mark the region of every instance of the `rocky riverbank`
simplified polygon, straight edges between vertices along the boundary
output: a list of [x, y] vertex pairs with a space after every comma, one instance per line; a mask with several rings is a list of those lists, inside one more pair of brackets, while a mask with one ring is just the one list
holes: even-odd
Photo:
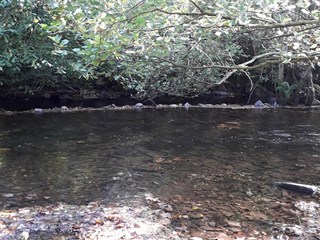
[[114, 110], [118, 111], [125, 110], [135, 110], [140, 111], [144, 109], [186, 109], [186, 110], [194, 108], [222, 109], [246, 110], [251, 109], [286, 109], [290, 108], [297, 109], [316, 109], [320, 108], [319, 105], [312, 106], [310, 107], [302, 105], [296, 106], [286, 106], [272, 105], [268, 103], [262, 103], [259, 99], [255, 104], [251, 105], [227, 104], [204, 104], [200, 103], [195, 105], [189, 104], [188, 102], [183, 104], [163, 104], [149, 105], [145, 105], [141, 103], [137, 103], [133, 105], [128, 105], [118, 106], [114, 104], [108, 105], [101, 107], [97, 108], [87, 107], [68, 107], [66, 106], [50, 108], [42, 108], [38, 107], [33, 109], [22, 111], [9, 111], [4, 109], [0, 109], [0, 114], [5, 115], [10, 115], [20, 113], [33, 113], [37, 114], [48, 113], [71, 112], [96, 111], [105, 111]]

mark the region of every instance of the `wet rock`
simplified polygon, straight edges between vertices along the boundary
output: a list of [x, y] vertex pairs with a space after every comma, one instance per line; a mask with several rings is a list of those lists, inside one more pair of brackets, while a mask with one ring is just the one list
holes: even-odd
[[177, 108], [179, 106], [176, 104], [170, 104], [170, 107], [173, 108]]
[[191, 105], [187, 102], [183, 105], [186, 109], [189, 109]]
[[264, 107], [264, 105], [261, 100], [259, 100], [255, 102], [254, 105], [255, 108], [259, 108]]
[[34, 113], [43, 113], [44, 110], [41, 108], [34, 108]]
[[11, 198], [14, 197], [14, 194], [10, 193], [5, 193], [7, 194], [3, 194], [1, 195], [7, 198]]
[[205, 216], [204, 215], [200, 213], [198, 214], [191, 213], [189, 216], [190, 219], [201, 219]]
[[253, 194], [249, 188], [246, 192], [246, 194], [248, 197], [252, 197], [253, 195]]
[[214, 106], [213, 104], [204, 104], [204, 107], [211, 108], [215, 107]]
[[215, 226], [216, 228], [216, 222], [214, 221], [209, 221], [208, 224], [209, 226], [214, 228]]
[[141, 103], [136, 103], [134, 107], [137, 108], [142, 108], [144, 105]]
[[62, 106], [61, 109], [62, 112], [64, 112], [68, 111], [68, 107], [66, 106]]

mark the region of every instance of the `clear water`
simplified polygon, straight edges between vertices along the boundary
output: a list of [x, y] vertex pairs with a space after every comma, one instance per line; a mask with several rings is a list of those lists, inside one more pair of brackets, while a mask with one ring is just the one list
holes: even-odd
[[[245, 198], [249, 188], [253, 194], [260, 193], [269, 194], [273, 189], [272, 183], [280, 180], [319, 184], [320, 162], [320, 110], [233, 110], [211, 109], [145, 109], [141, 111], [130, 110], [98, 112], [30, 114], [20, 114], [9, 116], [0, 116], [0, 207], [5, 208], [36, 205], [59, 202], [74, 204], [85, 204], [92, 201], [101, 201], [107, 203], [118, 201], [130, 201], [145, 193], [151, 193], [155, 196], [165, 198], [174, 195], [201, 197], [211, 197], [214, 192], [224, 194]], [[229, 121], [238, 123], [227, 127], [220, 125]]]

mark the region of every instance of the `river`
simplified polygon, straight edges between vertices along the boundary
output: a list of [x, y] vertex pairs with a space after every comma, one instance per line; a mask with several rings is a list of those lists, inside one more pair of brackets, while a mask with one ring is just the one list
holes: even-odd
[[[0, 207], [6, 209], [33, 206], [42, 206], [59, 202], [76, 205], [87, 204], [96, 200], [106, 205], [116, 202], [127, 203], [138, 199], [147, 194], [163, 199], [169, 199], [176, 196], [195, 201], [217, 198], [233, 207], [255, 197], [268, 196], [273, 199], [283, 197], [280, 190], [272, 185], [277, 181], [290, 181], [317, 185], [319, 181], [320, 165], [320, 110], [268, 109], [235, 110], [221, 109], [168, 109], [118, 110], [87, 112], [30, 114], [19, 114], [8, 116], [0, 116]], [[261, 204], [254, 200], [255, 204]]]

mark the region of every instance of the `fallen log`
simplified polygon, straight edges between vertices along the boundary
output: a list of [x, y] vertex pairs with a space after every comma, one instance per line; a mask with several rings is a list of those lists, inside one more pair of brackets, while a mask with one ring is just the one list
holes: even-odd
[[274, 184], [278, 187], [282, 187], [281, 188], [293, 191], [300, 193], [306, 194], [313, 195], [318, 191], [318, 186], [312, 185], [301, 184], [289, 182], [277, 182]]

